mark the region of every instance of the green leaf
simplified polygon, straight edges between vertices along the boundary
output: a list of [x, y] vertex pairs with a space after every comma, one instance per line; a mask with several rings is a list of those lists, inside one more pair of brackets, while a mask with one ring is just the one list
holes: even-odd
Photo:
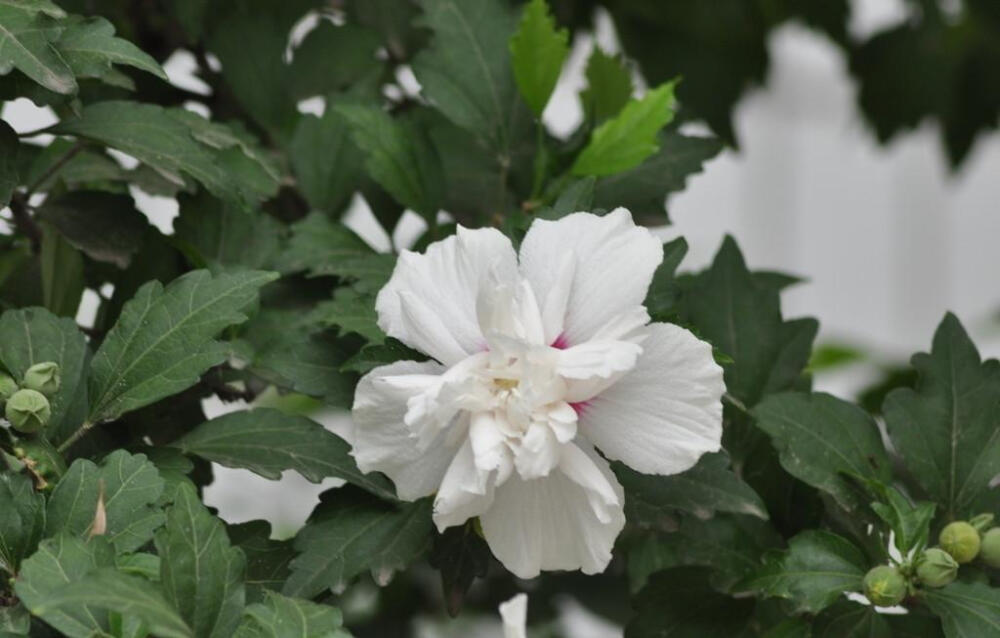
[[432, 43], [413, 60], [413, 71], [424, 93], [444, 115], [459, 126], [487, 140], [490, 147], [501, 152], [509, 149], [514, 132], [511, 123], [520, 101], [510, 64], [508, 41], [514, 29], [514, 17], [501, 2], [494, 0], [423, 0], [421, 4], [424, 10], [422, 24], [433, 31]]
[[842, 506], [849, 510], [854, 510], [867, 502], [847, 480], [846, 475], [862, 478], [888, 485], [892, 478], [890, 462], [876, 424], [872, 417], [853, 404], [824, 393], [782, 393], [767, 397], [751, 411], [756, 425], [768, 434], [779, 453], [782, 467], [795, 477], [830, 494]]
[[934, 503], [926, 502], [912, 503], [895, 488], [889, 486], [880, 488], [882, 502], [877, 502], [870, 504], [874, 512], [886, 522], [894, 533], [894, 544], [903, 556], [907, 556], [912, 548], [923, 549], [928, 544], [929, 528], [937, 507]]
[[662, 571], [652, 576], [649, 583], [632, 601], [637, 613], [625, 627], [625, 638], [703, 638], [709, 636], [740, 636], [753, 612], [755, 602], [750, 599], [735, 599], [715, 591], [711, 586], [708, 570], [694, 567], [680, 567]]
[[156, 533], [155, 543], [161, 562], [160, 579], [166, 598], [179, 612], [198, 638], [230, 638], [239, 622], [245, 595], [243, 582], [246, 564], [245, 556], [239, 549], [231, 546], [222, 522], [213, 516], [201, 503], [193, 486], [182, 484], [177, 489], [174, 504], [167, 510], [167, 524]]
[[228, 269], [269, 268], [279, 252], [284, 225], [261, 210], [244, 210], [234, 204], [220, 201], [204, 191], [192, 196], [183, 194], [177, 197], [181, 215], [174, 222], [174, 236], [182, 245], [191, 260], [207, 267], [214, 272], [220, 272]]
[[660, 132], [657, 152], [632, 169], [599, 179], [595, 187], [594, 207], [612, 209], [621, 206], [628, 208], [637, 220], [652, 225], [661, 225], [667, 221], [665, 217], [665, 202], [671, 193], [682, 191], [686, 186], [689, 177], [702, 171], [705, 163], [723, 150], [723, 144], [716, 138], [683, 135], [671, 129]]
[[88, 354], [86, 338], [71, 318], [59, 318], [42, 308], [24, 308], [5, 312], [0, 318], [0, 364], [18, 380], [32, 365], [45, 362], [55, 362], [60, 366], [61, 382], [59, 390], [49, 398], [52, 414], [46, 430], [48, 438], [54, 442], [60, 441], [81, 424], [87, 413], [87, 397], [84, 388], [84, 375]]
[[248, 605], [245, 611], [244, 619], [233, 638], [350, 638], [350, 634], [342, 628], [342, 616], [339, 610], [333, 607], [318, 604], [305, 600], [286, 597], [274, 592], [267, 592], [265, 602]]
[[578, 156], [571, 169], [574, 175], [586, 175], [603, 176], [616, 174], [634, 168], [659, 150], [658, 137], [660, 131], [673, 117], [675, 105], [673, 83], [666, 83], [648, 92], [643, 98], [630, 101], [617, 116], [605, 122], [595, 129], [588, 144]]
[[860, 591], [863, 577], [868, 568], [867, 560], [861, 551], [850, 542], [835, 534], [820, 530], [808, 530], [793, 537], [789, 542], [789, 548], [782, 552], [774, 552], [765, 557], [765, 562], [756, 574], [736, 586], [737, 590], [785, 598], [792, 601], [796, 612], [816, 613], [831, 605], [843, 596], [844, 591]]
[[253, 363], [254, 371], [277, 385], [294, 391], [321, 399], [328, 405], [348, 408], [352, 405], [354, 387], [358, 379], [351, 373], [342, 371], [342, 367], [350, 352], [334, 338], [327, 334], [316, 334], [305, 337], [300, 334], [290, 334], [280, 339], [258, 354]]
[[366, 493], [351, 487], [344, 487], [325, 492], [306, 525], [297, 535], [294, 544], [298, 555], [291, 563], [292, 573], [282, 590], [285, 595], [313, 598], [328, 589], [339, 590], [364, 570], [371, 570], [378, 582], [385, 583], [394, 571], [402, 570], [423, 554], [429, 548], [432, 525], [430, 499], [425, 499], [412, 503], [395, 504], [379, 500]]
[[245, 584], [246, 588], [246, 599], [248, 603], [263, 601], [267, 591], [280, 591], [290, 573], [288, 566], [295, 555], [291, 541], [279, 541], [271, 540], [271, 527], [267, 522], [258, 520], [228, 527], [228, 532], [232, 543], [243, 551], [247, 560]]
[[206, 422], [172, 444], [186, 452], [226, 466], [248, 469], [266, 478], [277, 480], [283, 470], [295, 470], [310, 481], [317, 483], [328, 477], [342, 478], [383, 498], [394, 499], [394, 489], [381, 475], [365, 475], [358, 468], [350, 452], [350, 445], [309, 418], [286, 414], [276, 409], [259, 408], [254, 410], [233, 412]]
[[0, 567], [12, 575], [17, 574], [22, 561], [36, 549], [45, 526], [45, 510], [44, 499], [41, 494], [35, 492], [31, 479], [23, 475], [1, 473], [0, 478], [0, 518]]
[[663, 260], [654, 273], [644, 304], [653, 320], [666, 320], [672, 317], [676, 310], [676, 306], [680, 293], [680, 288], [676, 275], [676, 271], [688, 250], [688, 245], [683, 236], [664, 244], [664, 256]]
[[329, 21], [323, 21], [312, 30], [295, 50], [290, 72], [293, 91], [297, 98], [301, 99], [343, 90], [381, 71], [384, 64], [379, 58], [378, 50], [381, 45], [377, 32], [350, 22], [338, 26]]
[[67, 534], [61, 534], [53, 538], [42, 541], [37, 552], [25, 561], [14, 587], [16, 594], [30, 611], [60, 632], [72, 638], [88, 638], [94, 635], [108, 635], [109, 625], [107, 612], [85, 604], [50, 608], [45, 607], [54, 593], [67, 584], [77, 582], [94, 569], [114, 566], [114, 549], [104, 538], [96, 537], [87, 541]]
[[380, 344], [385, 340], [386, 336], [377, 323], [377, 317], [374, 296], [369, 294], [361, 294], [350, 288], [338, 288], [332, 301], [324, 301], [317, 305], [313, 312], [315, 319], [322, 325], [339, 327], [341, 334], [356, 333], [364, 337], [369, 343]]
[[194, 384], [205, 370], [225, 360], [227, 347], [211, 339], [226, 327], [246, 320], [248, 310], [256, 302], [259, 288], [276, 278], [276, 274], [259, 271], [249, 271], [213, 276], [201, 269], [184, 275], [165, 288], [155, 280], [144, 285], [124, 307], [118, 320], [95, 355], [91, 365], [90, 388], [91, 406], [89, 421], [93, 423], [112, 420], [125, 413], [181, 391]]
[[913, 477], [930, 498], [941, 505], [944, 516], [950, 520], [1000, 508], [1000, 491], [990, 489], [990, 482], [1000, 471], [1000, 362], [993, 359], [982, 361], [975, 346], [957, 318], [949, 312], [936, 330], [931, 353], [916, 354], [911, 361], [919, 376], [915, 389], [903, 388], [892, 391], [886, 398], [883, 408], [889, 435]]
[[112, 64], [125, 64], [155, 75], [163, 80], [167, 80], [167, 76], [159, 64], [150, 56], [129, 41], [114, 36], [115, 30], [114, 26], [102, 17], [84, 18], [74, 16], [59, 23], [61, 30], [56, 47], [74, 74], [78, 77], [101, 78], [112, 69]]
[[50, 224], [74, 247], [82, 251], [92, 259], [113, 264], [123, 269], [128, 267], [132, 257], [140, 248], [143, 235], [148, 224], [146, 217], [137, 210], [131, 196], [99, 192], [78, 191], [47, 199], [38, 211], [40, 219]]
[[19, 142], [17, 134], [6, 122], [0, 119], [0, 206], [5, 207], [9, 204], [14, 191], [20, 182], [18, 157], [19, 153]]
[[52, 133], [72, 135], [113, 147], [147, 164], [173, 183], [183, 187], [185, 174], [198, 181], [217, 197], [250, 206], [274, 194], [277, 190], [277, 176], [274, 170], [256, 149], [223, 125], [209, 122], [196, 114], [182, 109], [166, 109], [155, 105], [124, 101], [108, 101], [91, 104], [83, 108], [79, 116], [63, 120], [51, 129]]
[[985, 583], [973, 583], [955, 582], [941, 589], [928, 589], [923, 591], [922, 598], [934, 613], [941, 618], [944, 633], [947, 638], [975, 638], [996, 635], [1000, 632], [1000, 590]]
[[50, 41], [54, 22], [51, 18], [21, 4], [13, 5], [6, 3], [0, 3], [0, 74], [7, 74], [12, 68], [16, 68], [33, 80], [47, 89], [60, 94], [71, 94], [76, 92], [78, 87], [72, 71]]
[[760, 497], [730, 469], [728, 455], [722, 451], [704, 455], [693, 468], [683, 473], [671, 476], [657, 476], [638, 473], [619, 463], [614, 463], [613, 468], [627, 495], [627, 503], [633, 513], [629, 520], [657, 520], [665, 508], [682, 510], [702, 517], [711, 516], [713, 512], [726, 512], [748, 514], [763, 519], [768, 519], [766, 507]]
[[42, 223], [41, 265], [43, 305], [54, 314], [58, 316], [76, 317], [85, 284], [83, 271], [84, 267], [82, 254], [49, 225]]
[[585, 71], [587, 87], [580, 95], [587, 119], [600, 123], [620, 112], [632, 96], [633, 86], [631, 74], [624, 64], [620, 56], [607, 54], [599, 46], [595, 46], [588, 60]]
[[369, 174], [399, 202], [429, 220], [433, 220], [442, 206], [443, 194], [443, 179], [441, 163], [425, 130], [412, 119], [391, 116], [379, 107], [354, 104], [339, 104], [333, 108], [347, 120], [355, 143], [366, 156], [365, 165]]
[[826, 609], [813, 621], [811, 637], [816, 638], [891, 638], [895, 636], [884, 616], [875, 611], [874, 607], [843, 599]]
[[517, 31], [511, 37], [509, 43], [513, 72], [520, 92], [537, 117], [541, 116], [557, 83], [563, 64], [569, 53], [569, 33], [567, 29], [557, 29], [554, 18], [550, 15], [546, 0], [531, 0], [524, 9]]
[[352, 371], [363, 375], [377, 367], [402, 360], [423, 361], [427, 360], [426, 356], [391, 338], [387, 338], [383, 344], [365, 346], [362, 350], [342, 364], [340, 370], [345, 371]]
[[0, 607], [0, 638], [15, 638], [29, 635], [31, 620], [30, 614], [26, 608], [20, 604], [15, 605]]
[[0, 5], [10, 6], [34, 13], [40, 12], [54, 18], [61, 18], [66, 16], [66, 12], [59, 7], [50, 0], [0, 0]]
[[360, 154], [352, 139], [350, 128], [346, 120], [336, 109], [334, 99], [328, 98], [327, 106], [322, 117], [306, 114], [301, 116], [290, 143], [288, 151], [292, 170], [297, 179], [299, 189], [313, 209], [336, 216], [347, 206], [356, 190], [362, 174], [361, 165], [355, 158]]
[[151, 539], [155, 530], [163, 524], [165, 517], [155, 504], [164, 490], [164, 482], [154, 465], [142, 454], [133, 455], [123, 450], [117, 450], [106, 457], [100, 467], [88, 459], [77, 459], [59, 482], [49, 499], [47, 510], [46, 533], [50, 536], [63, 532], [81, 537], [91, 533], [99, 499], [102, 494], [106, 518], [105, 536], [119, 552], [135, 551]]
[[440, 571], [443, 592], [448, 613], [454, 618], [460, 611], [466, 594], [475, 579], [486, 576], [490, 564], [491, 554], [483, 536], [476, 530], [474, 521], [469, 521], [464, 524], [448, 528], [435, 536], [430, 559], [431, 565]]
[[142, 621], [149, 632], [164, 638], [191, 638], [195, 635], [153, 584], [140, 577], [124, 574], [113, 568], [107, 567], [90, 571], [80, 579], [58, 588], [47, 595], [44, 602], [34, 607], [33, 612], [42, 617], [57, 610], [73, 610], [81, 608], [101, 609], [122, 614]]

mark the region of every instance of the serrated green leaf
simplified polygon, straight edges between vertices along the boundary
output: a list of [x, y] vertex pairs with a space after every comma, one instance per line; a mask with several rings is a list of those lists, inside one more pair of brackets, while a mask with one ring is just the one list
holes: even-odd
[[295, 470], [310, 481], [317, 483], [328, 477], [342, 478], [383, 498], [393, 499], [394, 491], [391, 485], [380, 475], [365, 475], [358, 468], [350, 453], [350, 445], [317, 423], [303, 416], [289, 415], [275, 409], [259, 408], [254, 410], [234, 412], [205, 422], [173, 444], [184, 451], [226, 466], [248, 469], [266, 478], [277, 480], [283, 470]]
[[621, 57], [605, 53], [599, 46], [595, 46], [588, 60], [585, 71], [587, 87], [580, 95], [586, 117], [598, 123], [619, 113], [632, 96], [633, 86], [631, 74], [625, 66]]
[[165, 288], [158, 282], [148, 282], [124, 307], [118, 321], [110, 331], [92, 360], [89, 387], [91, 406], [89, 420], [93, 423], [112, 420], [125, 413], [176, 393], [194, 384], [205, 370], [222, 362], [226, 358], [227, 348], [212, 339], [227, 326], [246, 321], [247, 311], [256, 302], [259, 288], [278, 277], [271, 272], [246, 271], [212, 277], [207, 271], [199, 270], [183, 275]]
[[0, 553], [0, 567], [10, 575], [17, 574], [22, 561], [36, 550], [45, 526], [45, 503], [41, 494], [35, 492], [31, 479], [23, 475], [1, 473], [0, 478]]
[[5, 207], [9, 204], [12, 195], [19, 182], [19, 142], [17, 134], [5, 121], [0, 120], [0, 207]]
[[59, 390], [49, 398], [52, 412], [47, 429], [47, 437], [54, 442], [59, 442], [82, 423], [87, 411], [87, 399], [84, 380], [88, 351], [86, 339], [73, 320], [68, 318], [59, 318], [42, 308], [24, 308], [5, 312], [0, 318], [0, 362], [15, 378], [20, 379], [32, 365], [45, 362], [55, 362], [60, 366], [61, 382]]
[[209, 122], [195, 113], [181, 109], [166, 109], [156, 105], [125, 101], [108, 101], [91, 104], [83, 108], [78, 116], [63, 120], [52, 128], [52, 132], [84, 138], [118, 149], [146, 164], [177, 185], [183, 186], [185, 174], [198, 181], [217, 197], [245, 205], [251, 206], [277, 192], [277, 176], [273, 167], [252, 147], [223, 125]]
[[313, 312], [315, 318], [321, 325], [340, 328], [341, 334], [355, 333], [364, 337], [369, 343], [380, 344], [385, 341], [386, 336], [377, 323], [377, 318], [374, 295], [366, 294], [361, 294], [350, 288], [345, 287], [337, 289], [333, 300], [322, 302], [316, 306]]
[[295, 50], [290, 71], [293, 94], [299, 99], [340, 91], [371, 75], [379, 73], [384, 63], [379, 59], [378, 50], [381, 44], [377, 32], [351, 22], [336, 25], [328, 21], [324, 21], [311, 31]]
[[30, 78], [50, 91], [66, 95], [75, 93], [78, 87], [72, 71], [50, 41], [55, 34], [51, 31], [56, 23], [49, 17], [40, 13], [38, 9], [24, 3], [13, 4], [6, 2], [0, 4], [0, 74], [5, 74], [15, 67]]
[[140, 620], [145, 624], [147, 631], [164, 638], [194, 638], [192, 631], [165, 599], [156, 586], [140, 577], [123, 574], [110, 566], [90, 571], [81, 578], [56, 589], [46, 596], [44, 602], [33, 607], [34, 613], [43, 617], [57, 610], [72, 610], [81, 608], [100, 609], [114, 612]]
[[509, 41], [512, 68], [520, 93], [539, 119], [557, 83], [563, 64], [569, 53], [569, 33], [567, 29], [557, 29], [554, 18], [550, 15], [546, 0], [531, 0], [524, 8], [517, 30]]
[[[94, 635], [107, 635], [109, 625], [107, 612], [85, 604], [45, 609], [48, 599], [61, 587], [79, 580], [95, 569], [114, 566], [114, 550], [106, 539], [99, 537], [86, 540], [66, 534], [61, 534], [53, 538], [42, 541], [37, 552], [25, 561], [14, 587], [17, 595], [29, 610], [38, 615], [47, 623], [70, 638], [89, 638]], [[38, 613], [39, 608], [45, 613]]]
[[844, 599], [825, 609], [812, 623], [812, 638], [891, 638], [895, 636], [884, 616], [875, 611], [873, 607]]
[[50, 0], [0, 0], [0, 5], [4, 5], [32, 12], [40, 12], [54, 18], [61, 18], [66, 16], [66, 12], [59, 7]]
[[145, 230], [148, 225], [146, 217], [137, 210], [131, 196], [93, 191], [76, 191], [48, 199], [38, 210], [39, 218], [53, 226], [71, 245], [87, 254], [92, 259], [113, 264], [124, 269], [129, 265], [133, 254], [139, 250]]
[[311, 598], [328, 589], [340, 589], [363, 571], [371, 570], [380, 582], [387, 581], [394, 571], [403, 569], [429, 549], [432, 528], [430, 499], [425, 499], [412, 503], [388, 503], [350, 486], [325, 492], [306, 525], [297, 535], [294, 544], [298, 554], [291, 564], [292, 572], [283, 589], [283, 594]]
[[935, 503], [923, 502], [912, 503], [895, 488], [890, 486], [877, 489], [882, 501], [870, 504], [874, 512], [886, 522], [894, 533], [894, 544], [903, 556], [907, 556], [911, 549], [921, 549], [927, 546], [930, 525], [935, 513], [936, 507]]
[[683, 236], [664, 244], [664, 256], [663, 260], [654, 273], [644, 304], [654, 321], [663, 321], [669, 319], [676, 311], [676, 306], [680, 292], [680, 287], [677, 280], [676, 271], [688, 250], [688, 245]]
[[366, 156], [365, 165], [370, 176], [400, 203], [428, 219], [434, 219], [442, 205], [443, 197], [443, 179], [441, 163], [425, 131], [411, 119], [391, 116], [379, 107], [354, 104], [339, 104], [333, 108], [347, 120], [355, 143]]
[[250, 605], [246, 608], [243, 621], [234, 634], [234, 638], [350, 638], [350, 634], [342, 627], [342, 615], [338, 609], [305, 600], [287, 597], [274, 592], [267, 592], [264, 602]]
[[125, 64], [155, 75], [163, 80], [167, 80], [167, 76], [159, 64], [150, 56], [130, 42], [121, 38], [114, 37], [115, 27], [102, 17], [84, 18], [75, 16], [59, 23], [60, 33], [55, 46], [74, 74], [78, 77], [87, 77], [100, 78], [112, 69], [112, 64]]
[[850, 542], [835, 534], [820, 530], [807, 530], [790, 539], [787, 551], [770, 553], [756, 574], [736, 586], [737, 590], [784, 598], [793, 602], [796, 611], [815, 613], [824, 609], [842, 597], [845, 591], [860, 591], [862, 584], [862, 579], [869, 566], [864, 554]]
[[356, 376], [341, 369], [350, 352], [331, 335], [321, 333], [304, 337], [300, 335], [289, 335], [271, 344], [254, 359], [253, 370], [277, 385], [294, 391], [321, 399], [329, 405], [349, 408], [352, 402]]
[[357, 188], [363, 171], [361, 163], [356, 161], [359, 151], [353, 142], [350, 129], [346, 120], [334, 107], [336, 102], [331, 97], [322, 117], [306, 114], [301, 116], [289, 145], [289, 159], [300, 190], [312, 208], [335, 217], [346, 207]]
[[784, 393], [768, 396], [750, 412], [757, 426], [768, 434], [779, 453], [782, 467], [795, 477], [830, 494], [843, 507], [851, 511], [868, 502], [848, 481], [847, 476], [861, 477], [881, 484], [888, 484], [892, 478], [890, 462], [876, 424], [872, 417], [855, 405], [824, 393]]
[[402, 360], [423, 361], [427, 360], [426, 356], [414, 350], [394, 339], [388, 337], [383, 344], [367, 346], [343, 363], [340, 369], [344, 371], [351, 371], [364, 374], [377, 367]]
[[267, 591], [280, 591], [290, 573], [288, 566], [295, 554], [291, 541], [276, 541], [271, 539], [271, 525], [265, 521], [256, 520], [228, 527], [228, 532], [231, 542], [243, 551], [247, 560], [247, 566], [245, 582], [246, 590], [246, 602], [251, 603], [263, 601]]
[[883, 408], [889, 435], [915, 480], [933, 500], [941, 505], [944, 516], [950, 520], [1000, 508], [1000, 491], [990, 489], [990, 482], [1000, 471], [1000, 364], [996, 359], [982, 361], [975, 346], [957, 318], [949, 312], [936, 330], [931, 353], [916, 354], [911, 361], [919, 376], [915, 389], [903, 388], [892, 391], [886, 398]]
[[200, 501], [194, 487], [182, 484], [178, 487], [173, 505], [167, 510], [167, 524], [156, 533], [155, 543], [161, 562], [160, 580], [167, 600], [178, 610], [197, 638], [230, 638], [239, 622], [245, 599], [244, 580], [246, 560], [242, 552], [231, 545], [222, 522], [211, 514]]
[[659, 150], [658, 137], [660, 131], [673, 117], [675, 105], [673, 83], [668, 83], [651, 90], [640, 99], [630, 101], [618, 115], [602, 124], [594, 131], [588, 144], [578, 156], [571, 169], [574, 175], [606, 176], [629, 170], [637, 166]]
[[76, 317], [85, 285], [83, 272], [84, 264], [82, 254], [48, 224], [41, 224], [42, 236], [40, 257], [41, 267], [43, 305], [56, 316]]
[[627, 503], [633, 513], [629, 520], [657, 519], [663, 512], [664, 508], [677, 509], [704, 517], [718, 511], [747, 514], [764, 519], [768, 518], [766, 507], [760, 497], [730, 469], [728, 455], [724, 451], [703, 455], [695, 466], [683, 473], [671, 476], [657, 476], [638, 473], [620, 463], [614, 463], [613, 468], [627, 495]]
[[115, 560], [116, 568], [123, 573], [141, 576], [148, 581], [155, 582], [159, 581], [160, 565], [160, 560], [157, 555], [143, 552], [123, 554], [117, 555]]
[[934, 613], [941, 619], [946, 638], [975, 638], [996, 635], [1000, 632], [1000, 590], [985, 583], [974, 583], [955, 582], [941, 589], [925, 589], [922, 598]]
[[165, 518], [162, 512], [154, 506], [164, 489], [164, 482], [154, 465], [142, 454], [133, 455], [123, 450], [117, 450], [106, 457], [100, 467], [88, 459], [77, 459], [57, 485], [48, 502], [47, 510], [46, 533], [50, 536], [63, 532], [81, 537], [91, 533], [100, 496], [103, 492], [106, 528], [104, 535], [119, 552], [135, 551], [151, 539], [155, 530], [163, 524]]
[[280, 250], [281, 239], [286, 228], [278, 221], [261, 210], [244, 210], [233, 204], [221, 201], [205, 192], [200, 192], [194, 195], [181, 194], [178, 198], [180, 214], [174, 223], [174, 238], [183, 244], [183, 251], [189, 255], [189, 259], [207, 267], [214, 272], [252, 268], [269, 268]]

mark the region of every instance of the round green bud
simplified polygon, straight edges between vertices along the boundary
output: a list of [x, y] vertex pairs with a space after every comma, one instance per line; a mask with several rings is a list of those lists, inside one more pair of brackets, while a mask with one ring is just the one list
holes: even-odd
[[19, 431], [27, 433], [39, 431], [46, 426], [51, 416], [50, 404], [45, 396], [36, 390], [28, 389], [22, 389], [15, 393], [7, 402], [5, 410], [5, 416], [12, 426]]
[[993, 568], [1000, 569], [1000, 527], [994, 527], [985, 533], [982, 538], [980, 556], [985, 564]]
[[58, 391], [61, 382], [60, 371], [58, 364], [51, 362], [44, 362], [33, 365], [26, 371], [23, 381], [23, 387], [30, 389], [35, 390], [49, 396]]
[[918, 560], [916, 568], [916, 574], [922, 585], [934, 588], [942, 587], [954, 581], [958, 572], [959, 565], [950, 554], [939, 548], [931, 548], [926, 550]]
[[980, 549], [980, 536], [974, 527], [965, 521], [955, 521], [944, 527], [939, 536], [940, 547], [947, 552], [960, 564], [968, 563], [975, 559]]
[[17, 383], [12, 377], [4, 373], [0, 372], [0, 403], [2, 403], [9, 399], [19, 388]]
[[904, 598], [907, 592], [906, 582], [902, 574], [894, 567], [885, 565], [872, 568], [865, 576], [863, 582], [865, 595], [875, 606], [887, 607], [899, 604]]

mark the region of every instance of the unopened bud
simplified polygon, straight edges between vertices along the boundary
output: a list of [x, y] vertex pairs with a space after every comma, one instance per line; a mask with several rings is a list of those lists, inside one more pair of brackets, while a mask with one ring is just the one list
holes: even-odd
[[1000, 569], [1000, 527], [994, 527], [984, 534], [981, 544], [980, 555], [984, 563], [993, 568]]
[[980, 536], [974, 527], [965, 521], [958, 521], [948, 524], [941, 532], [939, 538], [940, 546], [954, 558], [960, 564], [971, 562], [978, 555], [980, 548]]
[[14, 428], [25, 433], [37, 432], [46, 426], [51, 416], [50, 404], [44, 395], [37, 391], [30, 389], [22, 389], [15, 393], [7, 402], [4, 415]]
[[916, 571], [917, 577], [923, 585], [934, 588], [943, 587], [955, 580], [959, 566], [952, 556], [940, 548], [930, 548], [924, 552], [918, 561]]
[[875, 606], [888, 607], [897, 605], [904, 599], [907, 589], [905, 580], [901, 573], [894, 567], [885, 565], [872, 568], [865, 576], [863, 582], [865, 595]]
[[984, 513], [973, 517], [969, 520], [969, 524], [981, 535], [991, 528], [994, 520], [994, 515], [991, 513]]
[[3, 403], [9, 399], [19, 389], [17, 384], [12, 377], [4, 373], [0, 372], [0, 403]]
[[24, 388], [35, 390], [49, 396], [58, 391], [61, 381], [59, 365], [53, 362], [44, 362], [33, 365], [29, 368], [24, 375], [23, 384]]

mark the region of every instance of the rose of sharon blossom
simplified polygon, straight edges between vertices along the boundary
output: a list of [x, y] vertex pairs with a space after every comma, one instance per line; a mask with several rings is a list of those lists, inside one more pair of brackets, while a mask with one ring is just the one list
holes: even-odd
[[628, 211], [620, 208], [605, 216], [576, 212], [557, 221], [534, 221], [517, 255], [510, 241], [496, 229], [458, 229], [456, 235], [430, 245], [424, 255], [405, 251], [375, 303], [380, 327], [388, 334], [435, 359], [427, 362], [402, 361], [376, 368], [359, 381], [354, 401], [354, 455], [362, 471], [382, 471], [394, 481], [399, 497], [410, 501], [436, 493], [433, 517], [439, 530], [479, 517], [484, 535], [494, 555], [515, 575], [529, 579], [543, 570], [602, 571], [610, 561], [613, 542], [624, 526], [623, 491], [605, 459], [618, 460], [642, 473], [669, 475], [691, 468], [702, 454], [720, 449], [723, 376], [709, 345], [676, 325], [651, 322], [643, 303], [654, 272], [662, 260], [662, 244], [646, 229], [635, 225]]

